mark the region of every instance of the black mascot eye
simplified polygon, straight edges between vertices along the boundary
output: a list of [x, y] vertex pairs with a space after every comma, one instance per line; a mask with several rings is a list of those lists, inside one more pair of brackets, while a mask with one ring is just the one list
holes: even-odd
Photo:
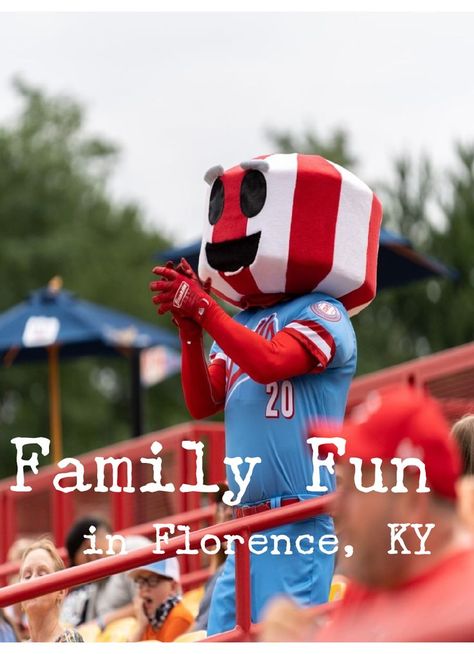
[[257, 215], [262, 209], [265, 203], [267, 189], [265, 177], [260, 171], [254, 170], [249, 170], [245, 175], [242, 182], [240, 192], [240, 204], [242, 212], [246, 217], [251, 218]]
[[211, 190], [209, 206], [209, 212], [208, 217], [210, 225], [215, 225], [221, 217], [223, 211], [224, 205], [224, 186], [222, 180], [218, 177], [214, 182]]

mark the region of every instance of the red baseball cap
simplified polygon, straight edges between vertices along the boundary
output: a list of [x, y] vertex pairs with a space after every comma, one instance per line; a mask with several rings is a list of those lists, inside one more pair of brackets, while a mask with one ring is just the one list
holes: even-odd
[[[414, 457], [422, 461], [425, 465], [428, 486], [440, 495], [456, 500], [456, 482], [461, 472], [460, 455], [454, 439], [450, 433], [450, 428], [441, 410], [439, 403], [422, 390], [407, 386], [400, 385], [386, 390], [370, 392], [363, 403], [355, 407], [349, 418], [336, 428], [333, 426], [313, 424], [311, 431], [314, 436], [342, 436], [346, 441], [345, 457], [356, 457], [366, 461], [376, 457], [388, 462], [397, 457], [404, 459]], [[323, 445], [318, 450], [323, 453], [335, 450], [330, 446]]]

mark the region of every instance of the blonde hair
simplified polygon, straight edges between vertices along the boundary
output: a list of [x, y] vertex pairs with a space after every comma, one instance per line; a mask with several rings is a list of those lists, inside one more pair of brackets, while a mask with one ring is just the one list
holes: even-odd
[[47, 552], [53, 562], [54, 572], [65, 569], [65, 565], [54, 544], [49, 538], [42, 538], [39, 540], [34, 542], [24, 550], [21, 561], [20, 568], [20, 578], [22, 575], [22, 570], [24, 562], [29, 553], [37, 549], [41, 549]]
[[7, 561], [10, 562], [21, 561], [23, 556], [24, 551], [29, 547], [35, 542], [34, 538], [25, 537], [21, 537], [14, 541], [14, 542], [10, 547], [7, 554]]
[[455, 423], [452, 428], [452, 433], [457, 443], [461, 455], [462, 465], [462, 475], [474, 475], [474, 414], [467, 414]]

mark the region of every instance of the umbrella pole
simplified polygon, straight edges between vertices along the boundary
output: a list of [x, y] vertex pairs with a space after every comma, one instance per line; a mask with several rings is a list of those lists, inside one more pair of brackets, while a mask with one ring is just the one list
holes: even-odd
[[131, 354], [131, 391], [130, 395], [131, 399], [131, 435], [133, 438], [143, 435], [143, 402], [141, 376], [140, 365], [140, 360], [141, 350], [133, 348]]
[[53, 460], [56, 464], [62, 457], [62, 434], [61, 421], [60, 398], [59, 375], [59, 348], [55, 345], [48, 347], [49, 386], [50, 412], [50, 430], [52, 438], [52, 450]]

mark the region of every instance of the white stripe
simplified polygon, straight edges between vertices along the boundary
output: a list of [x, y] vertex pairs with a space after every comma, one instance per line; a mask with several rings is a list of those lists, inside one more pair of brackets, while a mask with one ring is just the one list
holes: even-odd
[[269, 170], [265, 175], [267, 186], [267, 194], [265, 204], [261, 212], [253, 218], [248, 219], [247, 226], [247, 235], [261, 231], [261, 236], [257, 256], [254, 263], [250, 266], [250, 270], [257, 285], [261, 292], [266, 293], [284, 292], [286, 287], [286, 280], [293, 204], [297, 173], [297, 154], [292, 154], [268, 156], [265, 160], [269, 165]]
[[310, 340], [325, 356], [327, 361], [329, 361], [331, 354], [331, 348], [322, 337], [310, 328], [297, 322], [292, 322], [285, 326], [285, 329], [291, 328], [299, 332]]
[[356, 176], [337, 164], [330, 162], [338, 171], [341, 175], [342, 181], [336, 227], [333, 261], [332, 268], [328, 274], [317, 286], [314, 290], [327, 293], [337, 298], [357, 289], [364, 283], [366, 275], [367, 252], [369, 232], [369, 226], [373, 195], [369, 187]]

